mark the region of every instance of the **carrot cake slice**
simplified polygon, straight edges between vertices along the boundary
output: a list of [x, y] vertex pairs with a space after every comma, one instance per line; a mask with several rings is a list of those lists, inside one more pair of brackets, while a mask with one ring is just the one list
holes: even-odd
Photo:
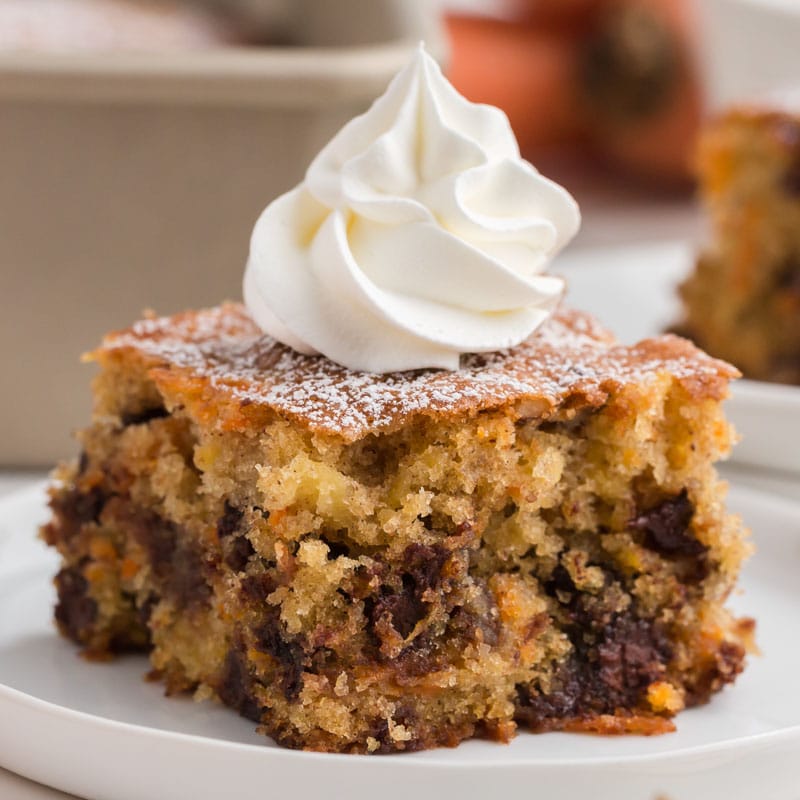
[[653, 733], [672, 729], [668, 718], [685, 706], [704, 702], [742, 669], [750, 623], [734, 619], [723, 607], [747, 550], [740, 521], [726, 513], [713, 462], [728, 451], [732, 435], [719, 406], [736, 371], [671, 335], [625, 348], [583, 314], [562, 310], [532, 338], [510, 351], [464, 357], [459, 372], [354, 373], [320, 356], [303, 356], [261, 334], [240, 305], [142, 321], [108, 338], [93, 357], [99, 363], [93, 424], [81, 434], [82, 458], [61, 471], [44, 537], [63, 555], [56, 617], [62, 632], [94, 654], [144, 647], [169, 693], [187, 690], [215, 696], [255, 721], [283, 745], [333, 751], [381, 752], [447, 745], [480, 733], [507, 740], [519, 722], [532, 729]]

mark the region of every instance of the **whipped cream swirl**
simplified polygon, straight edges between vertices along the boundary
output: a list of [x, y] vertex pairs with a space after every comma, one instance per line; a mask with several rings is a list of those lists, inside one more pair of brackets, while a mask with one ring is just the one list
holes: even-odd
[[518, 146], [505, 114], [497, 108], [470, 103], [444, 78], [437, 63], [420, 47], [415, 57], [367, 112], [348, 123], [315, 158], [301, 184], [269, 205], [255, 225], [244, 283], [244, 298], [252, 317], [264, 331], [304, 354], [320, 353], [353, 370], [388, 372], [430, 367], [458, 369], [460, 354], [504, 349], [525, 340], [552, 312], [564, 291], [562, 279], [541, 274], [551, 258], [576, 232], [581, 221], [577, 205], [567, 192], [520, 158]]

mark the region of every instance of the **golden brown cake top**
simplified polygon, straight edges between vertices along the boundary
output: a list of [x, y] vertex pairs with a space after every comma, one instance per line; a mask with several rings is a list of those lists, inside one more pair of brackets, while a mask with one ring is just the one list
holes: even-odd
[[668, 372], [694, 396], [720, 399], [725, 396], [728, 380], [739, 375], [733, 367], [714, 359], [679, 337], [667, 335], [623, 347], [588, 314], [563, 308], [529, 339], [511, 350], [463, 356], [459, 371], [423, 370], [402, 373], [376, 374], [351, 371], [321, 356], [304, 356], [262, 334], [239, 304], [226, 304], [212, 309], [186, 312], [170, 317], [144, 319], [128, 329], [108, 336], [93, 357], [99, 360], [132, 359], [143, 361], [161, 391], [168, 397], [193, 406], [193, 410], [229, 429], [248, 429], [263, 419], [264, 413], [278, 413], [317, 432], [328, 433], [353, 441], [371, 432], [395, 430], [417, 415], [446, 419], [470, 415], [482, 410], [512, 407], [525, 416], [547, 416], [560, 406], [572, 408], [603, 405], [609, 394], [626, 385], [642, 383]]

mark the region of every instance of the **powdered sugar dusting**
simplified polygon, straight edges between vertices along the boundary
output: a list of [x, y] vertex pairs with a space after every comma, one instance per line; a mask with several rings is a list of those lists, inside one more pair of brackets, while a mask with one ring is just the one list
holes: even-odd
[[722, 397], [728, 379], [738, 374], [732, 368], [703, 354], [688, 342], [671, 335], [649, 340], [632, 347], [621, 346], [588, 315], [563, 309], [530, 339], [511, 350], [462, 357], [459, 371], [425, 370], [384, 375], [351, 371], [320, 356], [303, 356], [259, 332], [240, 305], [228, 304], [208, 310], [142, 320], [127, 330], [107, 337], [100, 352], [134, 350], [154, 366], [195, 385], [200, 382], [218, 406], [264, 406], [316, 430], [337, 434], [351, 441], [371, 432], [397, 427], [416, 415], [451, 416], [532, 400], [545, 410], [554, 408], [569, 398], [582, 404], [601, 405], [610, 392], [624, 385], [653, 379], [659, 373], [669, 372], [695, 394]]

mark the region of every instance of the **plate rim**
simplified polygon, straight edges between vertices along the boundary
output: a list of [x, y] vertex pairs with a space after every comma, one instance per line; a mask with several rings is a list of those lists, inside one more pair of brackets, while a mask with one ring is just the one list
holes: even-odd
[[757, 393], [762, 393], [767, 396], [769, 401], [773, 402], [778, 401], [792, 405], [796, 404], [800, 408], [800, 386], [756, 380], [744, 378], [739, 378], [731, 383], [734, 394], [738, 393], [740, 397], [746, 396], [747, 400], [763, 400], [763, 397], [753, 397]]
[[[561, 769], [585, 767], [616, 768], [663, 765], [671, 761], [707, 756], [727, 755], [756, 747], [796, 743], [800, 744], [800, 723], [775, 731], [763, 732], [721, 742], [682, 748], [669, 752], [623, 756], [604, 756], [553, 760], [524, 757], [509, 763], [494, 761], [456, 764], [431, 754], [439, 752], [452, 752], [455, 748], [439, 748], [418, 753], [394, 753], [388, 758], [369, 759], [370, 763], [385, 764], [381, 769], [395, 768], [398, 757], [417, 766], [442, 770], [531, 769]], [[64, 721], [93, 727], [120, 735], [137, 736], [188, 746], [207, 747], [235, 752], [245, 757], [290, 759], [300, 763], [321, 761], [339, 763], [353, 760], [353, 754], [331, 753], [295, 750], [277, 745], [273, 747], [230, 741], [213, 737], [168, 730], [116, 720], [72, 709], [42, 699], [0, 683], [0, 703], [7, 702], [60, 718]], [[503, 746], [497, 743], [485, 742], [490, 745]], [[355, 762], [364, 760], [356, 757]]]

